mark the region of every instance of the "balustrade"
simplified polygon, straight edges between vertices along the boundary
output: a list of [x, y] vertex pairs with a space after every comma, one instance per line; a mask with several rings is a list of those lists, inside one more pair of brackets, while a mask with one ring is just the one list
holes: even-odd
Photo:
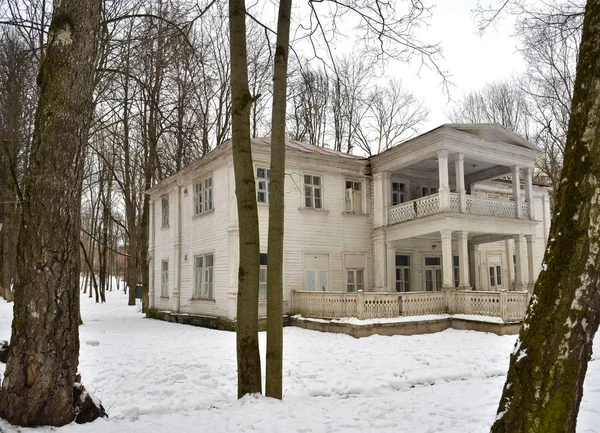
[[[394, 224], [442, 212], [440, 209], [440, 198], [438, 193], [399, 204], [388, 208], [388, 220], [389, 224]], [[517, 214], [516, 209], [516, 203], [513, 201], [484, 198], [470, 195], [466, 195], [464, 213], [485, 216], [490, 216], [504, 218], [516, 218]], [[450, 193], [449, 209], [445, 211], [456, 212], [460, 212], [460, 195], [457, 193]], [[521, 202], [521, 218], [529, 218], [530, 214], [529, 202]]]
[[529, 302], [529, 292], [505, 292], [460, 291], [387, 293], [367, 292], [348, 293], [340, 292], [320, 292], [292, 291], [292, 304], [293, 314], [300, 314], [307, 317], [316, 317], [330, 319], [349, 317], [356, 317], [360, 319], [390, 318], [404, 316], [413, 316], [450, 313], [500, 317], [507, 322], [521, 321], [525, 316]]

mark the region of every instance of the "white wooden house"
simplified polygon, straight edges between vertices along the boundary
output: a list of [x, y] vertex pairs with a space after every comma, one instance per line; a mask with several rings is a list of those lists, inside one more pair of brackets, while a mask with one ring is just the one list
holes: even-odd
[[[510, 299], [524, 308], [527, 290], [531, 288], [539, 272], [550, 223], [548, 189], [532, 185], [532, 171], [540, 151], [534, 145], [496, 124], [446, 124], [369, 159], [287, 140], [285, 195], [284, 312], [326, 317], [354, 315], [361, 317], [389, 317], [400, 314], [425, 314], [438, 311], [446, 293], [457, 293], [450, 310], [479, 313], [476, 307], [465, 302], [484, 302], [497, 309], [498, 299]], [[231, 320], [236, 319], [236, 305], [239, 238], [231, 143], [227, 143], [149, 190], [152, 208], [150, 226], [150, 306], [153, 310]], [[270, 147], [268, 139], [252, 139], [261, 241], [261, 269], [260, 316], [265, 314]], [[369, 307], [360, 306], [368, 298]], [[482, 299], [472, 297], [480, 291]]]

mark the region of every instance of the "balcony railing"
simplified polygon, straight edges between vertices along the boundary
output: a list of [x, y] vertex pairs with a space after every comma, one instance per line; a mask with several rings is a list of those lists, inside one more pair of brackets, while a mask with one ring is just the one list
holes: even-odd
[[[394, 224], [442, 212], [461, 212], [461, 198], [459, 193], [450, 193], [448, 205], [446, 209], [442, 209], [440, 205], [441, 201], [438, 193], [393, 206], [388, 208], [388, 224]], [[465, 195], [465, 201], [462, 213], [485, 216], [490, 216], [504, 218], [517, 218], [517, 207], [514, 201], [501, 200], [485, 198], [469, 195]], [[529, 218], [530, 213], [528, 202], [522, 202], [520, 218]]]
[[330, 319], [349, 317], [354, 317], [360, 319], [388, 318], [448, 313], [453, 314], [464, 314], [499, 317], [506, 322], [522, 321], [526, 313], [531, 295], [527, 292], [453, 291], [388, 293], [364, 292], [360, 291], [356, 293], [334, 292], [320, 292], [292, 291], [292, 312], [303, 316]]

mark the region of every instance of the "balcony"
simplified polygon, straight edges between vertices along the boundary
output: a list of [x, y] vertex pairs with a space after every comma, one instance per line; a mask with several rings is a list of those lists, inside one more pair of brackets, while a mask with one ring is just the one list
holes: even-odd
[[530, 219], [530, 211], [528, 202], [520, 202], [520, 212], [517, 212], [517, 203], [514, 201], [491, 199], [468, 195], [464, 194], [464, 204], [461, 205], [461, 195], [458, 193], [449, 193], [449, 203], [444, 206], [440, 196], [440, 192], [400, 204], [388, 207], [388, 224], [391, 225], [416, 219], [440, 213], [445, 213], [449, 212], [485, 216], [489, 217], [510, 218], [514, 219], [519, 218]]

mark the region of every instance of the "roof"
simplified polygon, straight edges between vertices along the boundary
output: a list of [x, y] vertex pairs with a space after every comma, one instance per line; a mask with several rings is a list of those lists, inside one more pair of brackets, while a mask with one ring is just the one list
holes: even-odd
[[[287, 139], [285, 141], [286, 147], [304, 152], [311, 153], [326, 155], [331, 155], [343, 157], [352, 159], [363, 160], [367, 158], [361, 156], [353, 155], [338, 151], [323, 147], [320, 147], [297, 141], [293, 140]], [[252, 138], [251, 140], [252, 144], [256, 144], [261, 145], [270, 146], [271, 137], [266, 137], [262, 138]]]
[[541, 149], [534, 144], [511, 131], [500, 124], [490, 123], [480, 123], [474, 124], [470, 123], [466, 124], [462, 123], [453, 123], [449, 124], [444, 124], [440, 127], [444, 128], [451, 129], [470, 134], [485, 141], [496, 142], [501, 142], [511, 144], [532, 150], [541, 152]]

